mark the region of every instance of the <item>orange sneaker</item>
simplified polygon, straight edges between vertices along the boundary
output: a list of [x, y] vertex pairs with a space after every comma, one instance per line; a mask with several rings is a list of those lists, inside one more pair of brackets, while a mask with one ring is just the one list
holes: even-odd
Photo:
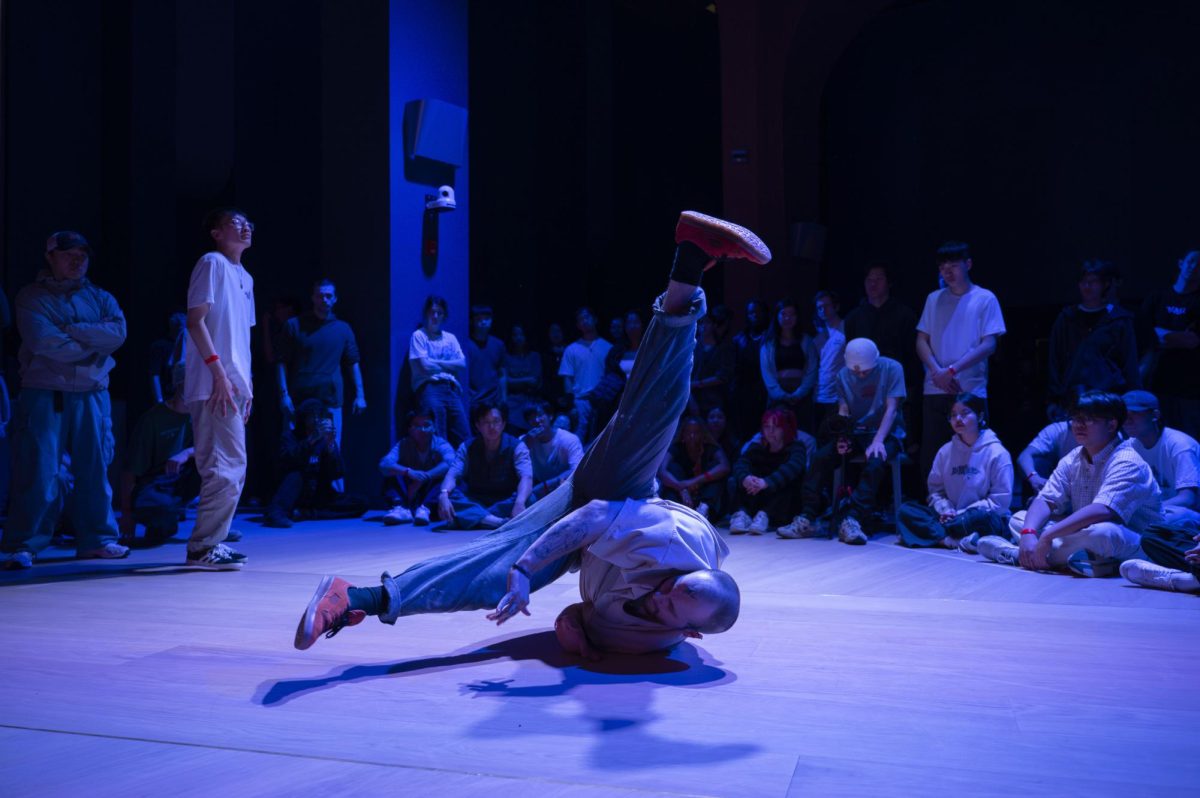
[[320, 636], [332, 637], [344, 627], [356, 625], [362, 622], [367, 615], [363, 610], [349, 610], [348, 589], [354, 586], [339, 577], [324, 576], [304, 612], [297, 627], [294, 644], [297, 649], [305, 650], [311, 647]]

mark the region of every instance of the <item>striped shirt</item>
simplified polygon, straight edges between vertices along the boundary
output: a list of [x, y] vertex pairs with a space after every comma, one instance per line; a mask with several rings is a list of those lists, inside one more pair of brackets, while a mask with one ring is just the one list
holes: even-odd
[[1121, 523], [1137, 532], [1143, 531], [1147, 525], [1163, 522], [1161, 492], [1150, 468], [1133, 447], [1130, 441], [1115, 439], [1093, 458], [1089, 457], [1084, 446], [1079, 446], [1062, 458], [1038, 496], [1051, 506], [1056, 516], [1064, 516], [1092, 504], [1103, 504], [1119, 517]]

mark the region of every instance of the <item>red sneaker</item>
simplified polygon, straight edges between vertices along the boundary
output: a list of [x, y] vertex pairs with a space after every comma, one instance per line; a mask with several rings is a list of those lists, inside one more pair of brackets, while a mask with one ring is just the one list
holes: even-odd
[[331, 576], [324, 576], [302, 616], [297, 628], [294, 644], [297, 649], [305, 650], [311, 647], [320, 636], [332, 637], [344, 627], [356, 625], [362, 622], [367, 615], [363, 610], [349, 610], [348, 591], [353, 586], [343, 579]]
[[772, 257], [769, 249], [757, 235], [745, 228], [730, 222], [693, 211], [683, 211], [680, 215], [676, 229], [676, 244], [688, 241], [696, 245], [713, 258], [741, 258], [761, 265], [768, 263]]

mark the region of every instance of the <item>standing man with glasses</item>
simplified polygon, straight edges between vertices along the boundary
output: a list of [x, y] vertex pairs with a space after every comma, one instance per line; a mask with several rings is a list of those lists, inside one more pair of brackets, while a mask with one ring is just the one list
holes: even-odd
[[251, 246], [254, 226], [239, 209], [224, 208], [209, 213], [203, 226], [215, 243], [215, 249], [201, 257], [192, 271], [188, 292], [185, 398], [193, 423], [195, 462], [201, 481], [197, 519], [188, 545], [186, 565], [209, 570], [241, 569], [246, 557], [224, 545], [245, 483], [246, 467], [245, 425], [251, 412], [252, 396], [250, 329], [255, 323], [253, 279], [240, 262], [243, 252]]

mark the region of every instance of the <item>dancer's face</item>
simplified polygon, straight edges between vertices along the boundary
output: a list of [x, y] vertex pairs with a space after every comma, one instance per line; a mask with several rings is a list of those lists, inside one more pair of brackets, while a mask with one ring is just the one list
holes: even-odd
[[[643, 612], [652, 620], [672, 629], [691, 630], [706, 623], [712, 616], [713, 609], [706, 600], [692, 593], [688, 585], [685, 575], [667, 578], [657, 586], [653, 592], [647, 596], [643, 605]], [[699, 637], [699, 633], [691, 632], [689, 636]]]

